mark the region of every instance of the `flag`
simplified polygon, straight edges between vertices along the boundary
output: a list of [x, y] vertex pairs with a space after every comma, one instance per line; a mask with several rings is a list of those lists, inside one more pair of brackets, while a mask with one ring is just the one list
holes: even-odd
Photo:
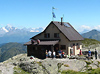
[[53, 6], [52, 9], [55, 9]]
[[57, 11], [57, 8], [53, 7], [52, 8], [52, 9], [56, 9]]
[[55, 12], [52, 12], [53, 18], [56, 18], [55, 14], [53, 13]]

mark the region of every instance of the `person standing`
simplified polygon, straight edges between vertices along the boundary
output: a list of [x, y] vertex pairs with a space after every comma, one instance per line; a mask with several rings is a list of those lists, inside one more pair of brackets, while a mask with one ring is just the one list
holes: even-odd
[[49, 50], [48, 55], [48, 57], [51, 57], [52, 52]]
[[46, 49], [46, 58], [48, 58], [48, 53]]
[[56, 54], [54, 50], [53, 51], [53, 58], [57, 57], [56, 56]]
[[91, 59], [91, 51], [89, 49], [88, 54], [88, 58]]
[[97, 50], [95, 48], [95, 59], [97, 59]]
[[80, 48], [80, 55], [82, 55], [82, 50]]

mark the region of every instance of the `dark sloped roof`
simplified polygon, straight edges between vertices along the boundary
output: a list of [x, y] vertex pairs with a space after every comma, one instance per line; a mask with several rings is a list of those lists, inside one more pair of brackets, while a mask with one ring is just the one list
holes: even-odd
[[[58, 43], [60, 41], [40, 41], [40, 43], [38, 45], [54, 45]], [[31, 45], [32, 44], [30, 40], [29, 42], [28, 42], [23, 45]], [[33, 45], [37, 45], [37, 43], [36, 41]]]
[[[73, 27], [69, 24], [70, 23], [64, 22], [62, 24], [61, 26], [61, 22], [54, 22], [56, 21], [53, 22], [60, 31], [71, 41], [81, 40], [85, 40], [84, 39]], [[65, 27], [65, 25], [66, 25], [66, 26]]]
[[[80, 40], [84, 40], [84, 39], [72, 26], [67, 22], [63, 22], [61, 26], [61, 22], [56, 21], [52, 21], [46, 28], [44, 31], [37, 35], [31, 38], [31, 39], [35, 39], [33, 38], [39, 35], [45, 31], [49, 26], [50, 24], [54, 24], [62, 33], [69, 41], [75, 41]], [[65, 25], [66, 25], [66, 26], [65, 27]]]

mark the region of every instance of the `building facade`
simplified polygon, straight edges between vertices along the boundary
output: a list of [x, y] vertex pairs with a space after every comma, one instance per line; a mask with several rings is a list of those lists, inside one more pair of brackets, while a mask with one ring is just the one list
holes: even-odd
[[[61, 22], [63, 21], [59, 22], [55, 21], [51, 21], [49, 25], [48, 25], [44, 31], [35, 36], [30, 39], [35, 40], [35, 41], [32, 45], [32, 42], [30, 41], [24, 44], [27, 45], [27, 53], [29, 56], [33, 55], [34, 57], [34, 55], [39, 58], [41, 55], [41, 58], [45, 58], [45, 53], [46, 49], [48, 52], [49, 50], [53, 52], [53, 49], [56, 53], [56, 55], [58, 55], [58, 51], [61, 50], [65, 52], [65, 55], [70, 55], [68, 56], [75, 55], [79, 54], [80, 50], [81, 48], [82, 50], [82, 45], [81, 41], [85, 39], [73, 28], [70, 24], [66, 22]], [[37, 41], [39, 38], [40, 42], [38, 44]]]

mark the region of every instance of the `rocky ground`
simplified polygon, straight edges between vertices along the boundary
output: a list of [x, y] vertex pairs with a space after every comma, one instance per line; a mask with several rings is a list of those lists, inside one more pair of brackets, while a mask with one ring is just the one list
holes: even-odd
[[[85, 60], [69, 59], [70, 58], [59, 59], [53, 58], [55, 59], [49, 58], [42, 60], [36, 58], [30, 59], [31, 58], [26, 56], [28, 55], [24, 54], [20, 54], [20, 55], [15, 56], [12, 58], [8, 59], [8, 60], [1, 63], [0, 64], [0, 74], [62, 74], [60, 73], [64, 70], [68, 70], [81, 71], [85, 71], [89, 69], [95, 69], [99, 67], [100, 67], [100, 59], [94, 60], [96, 59], [89, 60]], [[26, 73], [21, 73], [24, 72]]]

